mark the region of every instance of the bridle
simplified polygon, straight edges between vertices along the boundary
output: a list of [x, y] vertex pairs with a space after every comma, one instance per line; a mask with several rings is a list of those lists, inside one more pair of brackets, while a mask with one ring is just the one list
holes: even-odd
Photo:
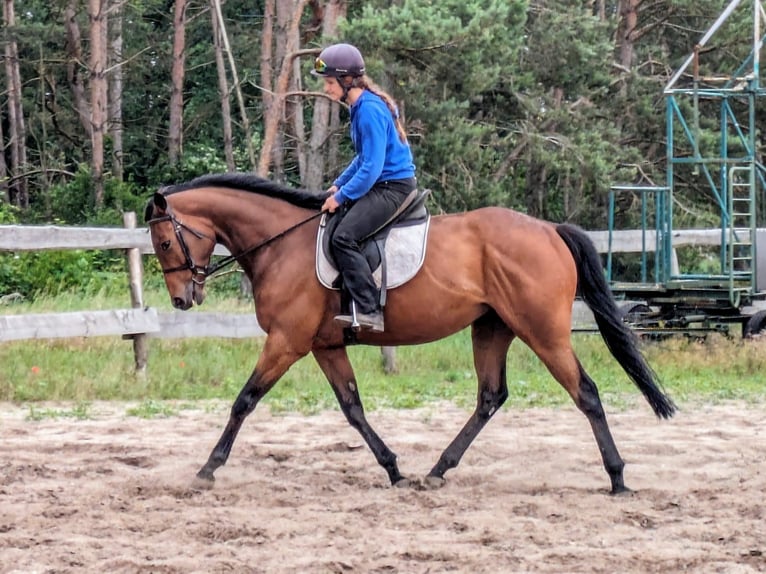
[[[201, 266], [196, 264], [182, 232], [185, 229], [200, 239], [207, 239], [211, 241], [215, 244], [216, 240], [178, 220], [173, 214], [168, 213], [165, 215], [150, 219], [146, 224], [151, 225], [163, 222], [170, 221], [186, 262], [178, 266], [162, 270], [164, 274], [168, 274], [188, 270], [192, 271], [192, 282], [200, 286], [204, 285], [205, 279], [215, 271], [209, 265]], [[199, 275], [203, 278], [200, 280], [196, 279]]]
[[192, 272], [192, 282], [202, 287], [208, 277], [213, 277], [216, 272], [233, 263], [239, 258], [247, 254], [252, 253], [287, 234], [291, 231], [320, 216], [325, 212], [320, 211], [304, 219], [271, 237], [253, 246], [249, 247], [236, 255], [229, 255], [212, 265], [197, 265], [194, 261], [187, 243], [182, 232], [185, 229], [199, 239], [207, 239], [216, 244], [217, 240], [191, 227], [177, 219], [172, 213], [168, 212], [164, 215], [147, 220], [147, 224], [151, 225], [168, 221], [172, 223], [175, 234], [185, 259], [184, 263], [178, 266], [161, 270], [166, 274], [188, 270]]

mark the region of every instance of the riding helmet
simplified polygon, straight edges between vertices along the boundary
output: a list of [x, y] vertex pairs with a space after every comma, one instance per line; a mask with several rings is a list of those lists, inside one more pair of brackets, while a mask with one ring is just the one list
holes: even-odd
[[323, 77], [333, 77], [337, 78], [345, 76], [359, 77], [365, 74], [365, 64], [361, 53], [355, 46], [343, 43], [331, 45], [324, 49], [316, 59], [314, 64], [314, 68], [311, 72], [313, 75]]

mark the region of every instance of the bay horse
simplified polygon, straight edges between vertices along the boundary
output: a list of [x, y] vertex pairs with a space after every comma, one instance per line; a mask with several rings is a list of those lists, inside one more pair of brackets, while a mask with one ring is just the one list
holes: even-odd
[[[573, 300], [578, 293], [592, 311], [599, 330], [609, 350], [642, 393], [658, 418], [671, 418], [677, 407], [659, 386], [654, 373], [638, 349], [636, 337], [622, 320], [604, 276], [600, 257], [586, 233], [571, 224], [553, 224], [505, 208], [487, 207], [465, 213], [432, 216], [423, 266], [409, 282], [389, 291], [385, 314], [385, 333], [359, 331], [357, 343], [379, 346], [415, 345], [439, 340], [470, 326], [478, 388], [476, 409], [424, 479], [424, 486], [442, 486], [445, 472], [457, 466], [467, 448], [507, 398], [506, 358], [511, 342], [518, 337], [532, 349], [588, 419], [610, 480], [612, 494], [624, 493], [623, 462], [610, 431], [597, 388], [577, 358], [571, 344], [571, 317]], [[222, 264], [210, 265], [215, 244], [225, 245], [252, 283], [256, 319], [267, 335], [258, 363], [235, 400], [222, 435], [196, 477], [205, 485], [212, 486], [215, 471], [226, 462], [243, 421], [292, 364], [311, 352], [325, 374], [349, 423], [359, 432], [394, 486], [410, 484], [400, 472], [396, 457], [367, 421], [344, 339], [344, 327], [332, 319], [340, 312], [341, 295], [321, 285], [314, 270], [320, 210], [325, 195], [283, 185], [251, 174], [211, 174], [159, 190], [147, 204], [145, 217], [173, 307], [184, 310], [203, 302], [206, 277]]]

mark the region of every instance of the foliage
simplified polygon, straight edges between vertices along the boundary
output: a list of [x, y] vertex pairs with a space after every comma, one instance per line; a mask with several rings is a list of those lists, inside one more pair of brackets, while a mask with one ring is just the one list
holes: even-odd
[[18, 293], [29, 300], [39, 296], [53, 296], [66, 292], [76, 292], [82, 297], [88, 297], [103, 290], [117, 293], [127, 291], [127, 280], [123, 255], [111, 252], [72, 250], [68, 251], [58, 251], [7, 253], [0, 253], [0, 294]]
[[402, 100], [417, 161], [419, 177], [423, 185], [434, 190], [434, 197], [444, 211], [469, 209], [488, 204], [519, 205], [513, 196], [514, 186], [492, 181], [492, 176], [502, 158], [498, 151], [508, 130], [508, 112], [516, 105], [512, 93], [512, 75], [507, 72], [522, 45], [525, 5], [524, 1], [490, 0], [449, 0], [437, 3], [424, 0], [413, 0], [388, 8], [367, 5], [342, 28], [343, 37], [358, 45], [370, 62], [371, 74], [381, 73], [380, 81], [391, 88], [397, 98]]
[[104, 206], [99, 209], [95, 205], [92, 177], [88, 166], [80, 165], [74, 177], [69, 181], [51, 186], [44, 197], [39, 197], [33, 203], [32, 210], [26, 215], [29, 223], [53, 221], [58, 224], [65, 225], [122, 225], [122, 213], [128, 211], [139, 212], [143, 210], [145, 199], [140, 196], [138, 188], [133, 184], [113, 179], [106, 180], [105, 189]]
[[12, 205], [0, 202], [0, 225], [10, 225], [18, 223], [19, 212], [20, 210]]
[[[351, 0], [337, 37], [357, 44], [365, 54], [370, 75], [397, 98], [413, 145], [420, 184], [433, 190], [433, 209], [451, 213], [490, 204], [508, 206], [552, 221], [571, 221], [589, 229], [606, 228], [606, 193], [613, 183], [665, 183], [666, 148], [664, 87], [723, 9], [721, 0], [643, 0], [637, 3], [637, 22], [632, 32], [633, 64], [624, 68], [619, 62], [623, 2], [570, 2], [563, 0]], [[69, 52], [63, 1], [28, 0], [17, 12], [17, 25], [6, 32], [18, 42], [26, 126], [31, 208], [21, 213], [0, 202], [0, 223], [120, 224], [122, 211], [140, 211], [148, 194], [162, 185], [225, 169], [218, 80], [212, 45], [209, 7], [205, 3], [188, 5], [186, 27], [183, 154], [178, 165], [167, 165], [169, 82], [173, 36], [172, 5], [164, 0], [143, 0], [124, 3], [123, 94], [124, 182], [105, 175], [105, 208], [95, 210], [90, 169], [90, 138], [78, 113], [73, 80], [78, 72], [87, 89], [86, 67]], [[264, 113], [259, 70], [263, 3], [232, 0], [222, 6], [233, 58], [239, 71], [245, 112], [253, 128], [254, 148], [259, 149]], [[699, 55], [701, 76], [733, 75], [751, 47], [751, 11], [740, 6]], [[675, 195], [679, 226], [707, 226], [718, 224], [715, 205], [704, 176], [679, 167]], [[700, 151], [715, 154], [720, 145], [720, 109], [702, 99], [698, 133]], [[312, 48], [331, 39], [317, 38], [316, 12], [306, 11], [302, 24], [302, 48]], [[617, 227], [633, 227], [637, 221], [636, 197], [627, 195], [618, 202]], [[233, 133], [237, 169], [250, 170], [237, 104]], [[88, 17], [83, 3], [73, 3], [82, 36], [83, 59], [87, 59]], [[351, 153], [346, 138], [331, 137], [328, 142], [340, 164]], [[727, 127], [731, 154], [747, 153], [733, 126]], [[300, 173], [297, 154], [288, 154], [284, 174]], [[679, 154], [692, 154], [693, 146], [681, 136], [675, 141]], [[284, 137], [284, 145], [294, 150], [307, 143]], [[0, 107], [7, 123], [7, 93], [0, 95]], [[13, 259], [3, 255], [3, 266], [17, 273]], [[109, 269], [95, 258], [92, 269], [98, 273]], [[756, 129], [763, 132], [765, 116], [757, 115]], [[680, 102], [684, 113], [692, 112], [692, 101]], [[51, 271], [50, 275], [77, 275], [76, 267], [72, 272]], [[714, 181], [720, 179], [719, 167], [710, 167]], [[10, 145], [2, 146], [10, 161]], [[309, 105], [313, 98], [295, 99]], [[63, 264], [59, 256], [49, 262]]]

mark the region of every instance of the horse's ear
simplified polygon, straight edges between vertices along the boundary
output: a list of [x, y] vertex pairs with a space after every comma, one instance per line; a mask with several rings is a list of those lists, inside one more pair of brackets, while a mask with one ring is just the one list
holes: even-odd
[[167, 201], [164, 195], [158, 192], [156, 192], [153, 197], [154, 204], [163, 215], [167, 209]]
[[[152, 198], [146, 204], [144, 216], [144, 221], [147, 222], [156, 217], [164, 215], [167, 209], [167, 202], [165, 197], [159, 193], [155, 193]], [[157, 212], [155, 215], [155, 207]]]

